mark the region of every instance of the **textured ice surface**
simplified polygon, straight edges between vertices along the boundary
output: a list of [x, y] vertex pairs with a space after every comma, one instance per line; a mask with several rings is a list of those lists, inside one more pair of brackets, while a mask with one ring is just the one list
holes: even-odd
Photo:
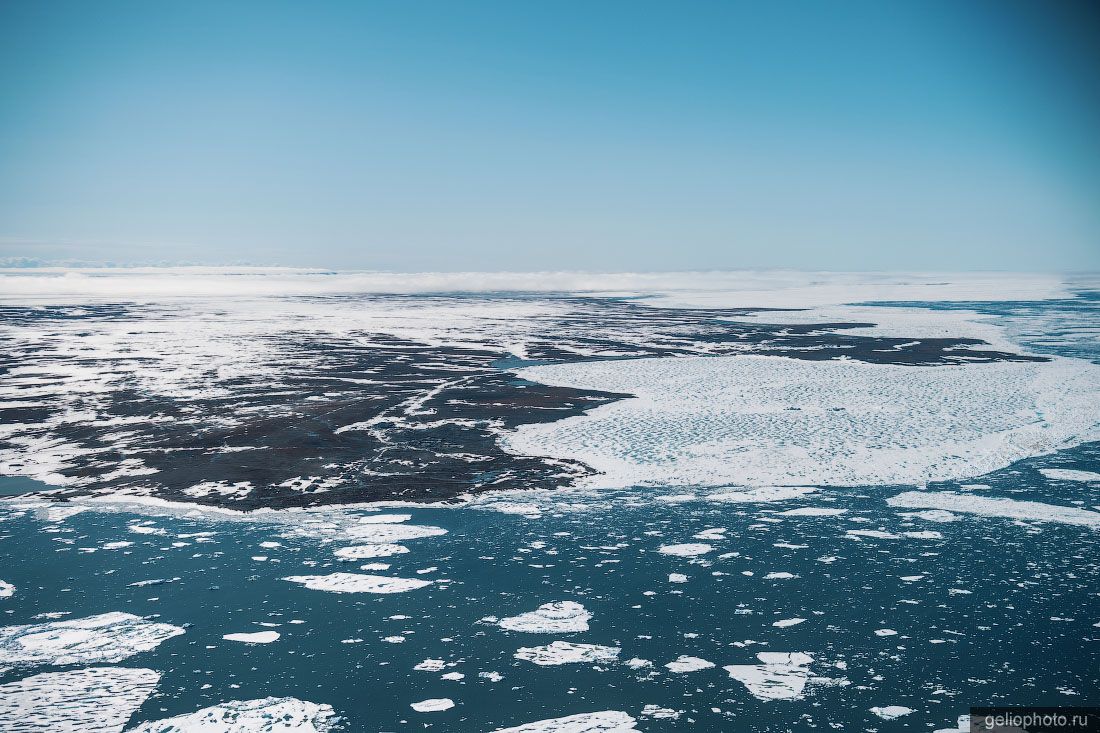
[[444, 711], [454, 707], [455, 703], [450, 698], [437, 698], [435, 699], [428, 699], [415, 703], [411, 703], [410, 706], [415, 711], [423, 713]]
[[936, 368], [868, 364], [850, 360], [811, 362], [771, 356], [661, 358], [539, 366], [520, 370], [524, 378], [550, 385], [633, 394], [637, 397], [604, 405], [584, 415], [544, 424], [524, 425], [505, 437], [505, 446], [520, 454], [580, 459], [602, 473], [584, 480], [591, 486], [765, 484], [849, 485], [919, 483], [981, 475], [1026, 457], [1096, 436], [1097, 416], [1094, 406], [1100, 394], [1100, 368], [1082, 360], [1058, 359], [1048, 362], [966, 364]]
[[549, 719], [494, 731], [492, 733], [632, 733], [638, 730], [635, 726], [636, 720], [624, 712], [618, 711], [600, 711]]
[[1060, 523], [1100, 528], [1100, 512], [1085, 509], [998, 497], [988, 497], [950, 492], [932, 492], [908, 491], [887, 499], [887, 504], [897, 507], [940, 510], [993, 517], [1044, 522]]
[[532, 633], [571, 633], [588, 631], [591, 615], [581, 604], [571, 601], [542, 604], [536, 610], [511, 617], [503, 618], [497, 623], [501, 628], [512, 631]]
[[13, 596], [15, 592], [15, 586], [7, 582], [0, 580], [0, 598], [8, 598]]
[[290, 576], [283, 579], [291, 582], [298, 583], [309, 589], [343, 593], [367, 593], [388, 594], [409, 591], [429, 585], [433, 582], [428, 580], [338, 572], [325, 575]]
[[346, 535], [349, 539], [368, 543], [389, 544], [446, 534], [446, 530], [438, 527], [401, 524], [386, 524], [364, 523], [359, 525], [347, 528]]
[[1100, 482], [1100, 473], [1088, 471], [1065, 469], [1048, 468], [1039, 470], [1044, 477], [1055, 480], [1087, 482]]
[[913, 709], [902, 706], [893, 705], [889, 706], [878, 706], [870, 708], [871, 712], [883, 719], [888, 720], [892, 720], [912, 713]]
[[0, 686], [0, 729], [6, 733], [120, 733], [133, 713], [156, 688], [160, 674], [150, 669], [106, 667], [94, 667], [70, 671], [39, 674]]
[[334, 555], [342, 559], [353, 560], [367, 559], [381, 557], [387, 557], [407, 553], [409, 549], [401, 545], [386, 543], [373, 544], [343, 547], [334, 551]]
[[280, 638], [280, 633], [275, 631], [260, 631], [262, 632], [239, 633], [224, 634], [222, 638], [226, 640], [254, 644], [265, 644], [274, 642]]
[[541, 666], [553, 666], [557, 665], [587, 662], [612, 662], [616, 660], [621, 652], [620, 648], [591, 644], [556, 641], [548, 645], [536, 647], [523, 647], [517, 650], [514, 656], [518, 659], [531, 662]]
[[170, 624], [150, 622], [129, 613], [113, 612], [84, 618], [4, 627], [0, 628], [0, 665], [25, 666], [41, 664], [84, 664], [100, 662], [119, 662], [141, 652], [152, 650], [169, 638], [184, 633], [184, 629]]
[[809, 675], [808, 665], [813, 662], [812, 655], [801, 653], [789, 653], [763, 652], [756, 655], [761, 664], [753, 665], [732, 665], [723, 667], [732, 677], [742, 683], [752, 695], [762, 700], [795, 699], [801, 697]]
[[131, 729], [126, 733], [326, 733], [334, 728], [337, 718], [331, 706], [304, 701], [290, 697], [269, 697], [261, 699], [227, 702], [201, 709], [196, 712], [145, 723]]
[[685, 544], [662, 545], [658, 551], [662, 554], [683, 557], [691, 557], [705, 554], [710, 552], [714, 549], [712, 545], [701, 543], [684, 543]]

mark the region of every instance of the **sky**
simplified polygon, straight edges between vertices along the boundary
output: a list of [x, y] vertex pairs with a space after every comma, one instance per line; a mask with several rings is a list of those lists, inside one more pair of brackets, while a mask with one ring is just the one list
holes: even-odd
[[1089, 3], [1006, 0], [890, 0], [743, 2], [555, 1], [155, 2], [5, 0], [0, 5], [0, 263], [243, 264], [406, 271], [539, 270], [643, 271], [766, 268], [826, 270], [1100, 270], [1100, 25]]

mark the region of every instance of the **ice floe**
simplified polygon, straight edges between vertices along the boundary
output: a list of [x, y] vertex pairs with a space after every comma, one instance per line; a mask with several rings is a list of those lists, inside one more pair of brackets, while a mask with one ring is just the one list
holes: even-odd
[[980, 496], [950, 492], [935, 492], [907, 491], [887, 499], [887, 504], [897, 507], [921, 509], [938, 509], [952, 512], [1029, 521], [1059, 523], [1100, 528], [1100, 512], [1078, 508], [1005, 498]]
[[300, 584], [309, 589], [345, 593], [373, 593], [384, 594], [404, 592], [430, 585], [434, 581], [417, 579], [381, 576], [369, 574], [343, 573], [338, 572], [324, 575], [287, 576], [284, 580]]
[[589, 662], [612, 662], [616, 660], [621, 652], [620, 648], [592, 644], [555, 641], [548, 645], [536, 647], [522, 647], [515, 652], [514, 657], [524, 661], [528, 661], [541, 666], [552, 666], [566, 664]]
[[131, 716], [154, 691], [161, 675], [157, 671], [141, 668], [93, 667], [71, 671], [38, 674], [0, 686], [0, 729], [8, 733], [120, 733]]
[[779, 512], [776, 516], [835, 516], [847, 513], [846, 509], [823, 507], [803, 507]]
[[379, 544], [358, 545], [339, 548], [333, 552], [336, 557], [347, 560], [358, 560], [392, 556], [409, 552], [408, 548], [397, 544], [381, 543]]
[[890, 705], [892, 706], [873, 707], [869, 710], [879, 717], [885, 720], [891, 720], [913, 713], [913, 709], [904, 706]]
[[541, 605], [535, 610], [512, 617], [503, 618], [497, 623], [501, 628], [512, 631], [531, 633], [572, 633], [588, 631], [591, 615], [582, 604], [571, 601], [561, 601]]
[[434, 699], [429, 699], [410, 704], [410, 708], [420, 713], [445, 711], [454, 707], [455, 703], [450, 698], [438, 698]]
[[763, 700], [796, 699], [802, 695], [809, 676], [809, 666], [813, 660], [811, 655], [803, 653], [761, 652], [756, 655], [761, 664], [752, 665], [731, 665], [723, 667], [731, 677], [742, 683], [754, 697]]
[[935, 368], [872, 364], [852, 360], [810, 361], [781, 357], [748, 355], [728, 357], [670, 357], [546, 365], [519, 370], [520, 377], [549, 385], [632, 394], [636, 397], [603, 405], [583, 415], [548, 423], [523, 425], [503, 438], [505, 447], [516, 454], [578, 459], [598, 470], [584, 485], [622, 488], [641, 485], [712, 486], [736, 482], [751, 485], [837, 485], [910, 484], [959, 479], [991, 472], [1022, 459], [1097, 436], [1094, 406], [1100, 389], [1100, 367], [1083, 360], [1055, 358], [1048, 362], [992, 362]]
[[16, 589], [14, 585], [0, 579], [0, 598], [8, 598], [13, 596]]
[[389, 544], [446, 534], [447, 530], [439, 527], [401, 524], [379, 524], [367, 523], [349, 527], [344, 530], [345, 536], [349, 539], [368, 543]]
[[685, 655], [681, 655], [675, 660], [664, 665], [670, 671], [674, 673], [687, 673], [712, 668], [716, 665], [707, 660], [701, 658]]
[[710, 552], [714, 549], [712, 545], [703, 543], [686, 543], [682, 544], [662, 545], [657, 552], [668, 555], [683, 557], [692, 557], [705, 554]]
[[225, 702], [190, 713], [140, 724], [126, 733], [326, 733], [335, 729], [338, 718], [331, 706], [304, 701], [293, 697], [269, 697], [261, 699]]
[[42, 664], [60, 665], [105, 662], [119, 662], [136, 654], [154, 649], [167, 639], [184, 633], [184, 629], [170, 624], [152, 622], [128, 613], [112, 612], [84, 618], [4, 627], [0, 628], [0, 665], [27, 666]]
[[633, 733], [638, 730], [635, 726], [636, 720], [625, 712], [617, 711], [600, 711], [549, 719], [493, 731], [492, 733]]
[[239, 633], [224, 634], [222, 638], [226, 640], [254, 644], [265, 644], [274, 642], [280, 638], [280, 633], [275, 631], [260, 631], [262, 632]]
[[1046, 478], [1054, 480], [1082, 482], [1100, 482], [1100, 473], [1081, 470], [1047, 468], [1038, 470]]

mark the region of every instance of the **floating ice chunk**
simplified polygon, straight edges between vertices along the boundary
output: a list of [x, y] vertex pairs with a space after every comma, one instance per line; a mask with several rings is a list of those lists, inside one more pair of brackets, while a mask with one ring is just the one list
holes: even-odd
[[664, 545], [660, 547], [658, 551], [662, 554], [684, 557], [691, 557], [709, 553], [714, 549], [712, 545], [701, 543], [685, 543], [683, 544]]
[[359, 524], [348, 528], [343, 532], [347, 538], [368, 543], [394, 543], [446, 534], [447, 530], [439, 527], [414, 525], [394, 524]]
[[0, 598], [8, 598], [13, 596], [16, 589], [15, 586], [10, 583], [0, 580]]
[[789, 572], [768, 572], [764, 577], [765, 580], [784, 579], [792, 579], [798, 577], [798, 576]]
[[522, 647], [515, 652], [514, 657], [524, 661], [528, 661], [541, 666], [554, 666], [564, 664], [591, 662], [614, 662], [620, 653], [620, 648], [590, 644], [556, 641], [548, 645], [536, 647]]
[[582, 604], [571, 601], [563, 601], [540, 605], [535, 611], [528, 612], [512, 617], [503, 618], [497, 623], [501, 628], [512, 631], [531, 633], [571, 633], [588, 631], [591, 615]]
[[393, 524], [407, 522], [413, 517], [409, 514], [371, 514], [363, 516], [358, 520], [359, 524]]
[[1025, 458], [1089, 439], [1095, 435], [1095, 401], [1100, 388], [1100, 367], [1084, 360], [1055, 358], [1049, 361], [975, 363], [939, 368], [866, 363], [855, 360], [810, 361], [776, 356], [742, 355], [732, 356], [643, 358], [624, 361], [592, 361], [529, 367], [517, 372], [523, 378], [553, 386], [627, 393], [636, 397], [605, 404], [584, 414], [552, 422], [523, 425], [503, 439], [504, 447], [517, 454], [581, 460], [598, 472], [583, 482], [590, 487], [618, 488], [643, 485], [680, 486], [714, 486], [723, 484], [836, 486], [917, 484], [983, 475]]
[[458, 672], [452, 672], [441, 675], [441, 679], [451, 681], [459, 681], [465, 678], [465, 674]]
[[723, 667], [732, 677], [742, 683], [754, 697], [763, 700], [796, 699], [802, 696], [809, 674], [808, 666], [814, 660], [810, 654], [801, 653], [760, 652], [756, 655], [761, 664], [755, 665], [731, 665]]
[[253, 644], [265, 644], [274, 642], [280, 638], [280, 633], [275, 631], [260, 631], [262, 632], [242, 633], [234, 633], [223, 635], [223, 639], [231, 641], [241, 642]]
[[113, 542], [109, 542], [102, 545], [102, 549], [108, 550], [121, 549], [132, 546], [134, 543], [130, 541], [115, 541]]
[[440, 659], [426, 659], [414, 666], [413, 670], [435, 672], [442, 671], [446, 665], [445, 661]]
[[764, 487], [737, 489], [708, 494], [705, 498], [708, 500], [726, 503], [763, 503], [780, 502], [803, 497], [817, 492], [817, 488], [802, 486], [773, 486]]
[[688, 582], [688, 576], [678, 573], [670, 573], [667, 580], [671, 583], [684, 583]]
[[232, 701], [201, 709], [195, 712], [141, 724], [127, 731], [129, 733], [326, 733], [335, 729], [338, 717], [329, 705], [317, 704], [290, 697], [276, 698], [267, 698], [242, 701]]
[[907, 491], [887, 499], [887, 504], [903, 508], [940, 509], [963, 513], [1022, 520], [1058, 523], [1100, 528], [1100, 512], [1038, 502], [1016, 500], [1007, 498], [988, 497], [950, 492], [933, 492]]
[[628, 667], [632, 669], [639, 669], [651, 667], [653, 663], [649, 660], [638, 658], [633, 658], [623, 663]]
[[504, 729], [499, 729], [491, 733], [634, 733], [638, 730], [635, 726], [636, 720], [625, 712], [617, 711], [600, 711], [544, 720]]
[[900, 535], [885, 531], [875, 530], [865, 530], [857, 529], [855, 530], [847, 530], [846, 535], [853, 538], [867, 537], [879, 539], [899, 539]]
[[668, 669], [674, 673], [687, 673], [715, 667], [715, 664], [707, 660], [693, 656], [681, 655], [675, 660], [664, 665]]
[[777, 513], [777, 516], [835, 516], [847, 513], [847, 509], [823, 507], [802, 507]]
[[113, 612], [84, 618], [4, 627], [0, 628], [0, 665], [27, 666], [42, 664], [60, 665], [105, 662], [116, 663], [141, 652], [148, 651], [170, 638], [184, 633], [184, 629], [170, 624], [150, 622], [129, 613]]
[[70, 671], [39, 674], [0, 686], [0, 729], [9, 733], [121, 733], [128, 720], [156, 688], [161, 674], [150, 669], [132, 668], [94, 667]]
[[674, 720], [680, 718], [681, 712], [670, 708], [665, 708], [652, 704], [648, 704], [643, 707], [641, 714], [642, 717], [657, 719], [670, 719]]
[[1066, 469], [1047, 468], [1038, 470], [1044, 477], [1054, 480], [1084, 482], [1100, 482], [1100, 473], [1088, 471]]
[[894, 630], [886, 628], [874, 630], [875, 635], [882, 637], [891, 636], [897, 635], [898, 632]]
[[382, 543], [380, 544], [360, 545], [338, 548], [333, 552], [336, 557], [347, 560], [357, 560], [391, 556], [410, 552], [407, 547], [396, 544]]
[[433, 581], [427, 580], [381, 576], [375, 575], [337, 572], [326, 575], [289, 576], [282, 579], [301, 584], [312, 590], [347, 593], [355, 593], [364, 592], [385, 594], [403, 592], [420, 588], [432, 584]]
[[921, 580], [927, 576], [922, 574], [921, 575], [901, 576], [899, 579], [905, 582], [916, 582]]
[[429, 699], [410, 704], [410, 708], [420, 713], [445, 711], [454, 707], [455, 703], [450, 698], [441, 698], [437, 699]]
[[498, 682], [502, 680], [504, 676], [499, 673], [494, 671], [488, 672], [479, 672], [478, 675], [479, 678], [486, 679], [492, 682]]
[[932, 522], [945, 523], [957, 521], [959, 516], [950, 512], [938, 509], [932, 509], [923, 511], [903, 513], [900, 515], [905, 518], [917, 518]]
[[870, 708], [870, 711], [879, 717], [885, 720], [891, 720], [913, 713], [913, 709], [904, 706], [890, 705], [892, 706], [874, 707]]
[[784, 628], [801, 624], [807, 620], [804, 618], [799, 618], [795, 618], [785, 619], [777, 621], [771, 624], [773, 627]]
[[701, 531], [692, 537], [696, 539], [708, 541], [721, 540], [725, 539], [724, 535], [728, 530], [724, 528], [712, 528]]

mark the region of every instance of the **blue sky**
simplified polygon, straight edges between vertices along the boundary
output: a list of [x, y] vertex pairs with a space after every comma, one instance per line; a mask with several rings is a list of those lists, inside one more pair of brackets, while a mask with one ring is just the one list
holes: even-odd
[[656, 270], [766, 268], [1100, 270], [1100, 106], [1095, 86], [1097, 25], [1086, 4], [970, 1], [814, 2], [36, 2], [13, 0], [0, 4], [0, 257], [140, 263], [243, 263], [404, 270]]

